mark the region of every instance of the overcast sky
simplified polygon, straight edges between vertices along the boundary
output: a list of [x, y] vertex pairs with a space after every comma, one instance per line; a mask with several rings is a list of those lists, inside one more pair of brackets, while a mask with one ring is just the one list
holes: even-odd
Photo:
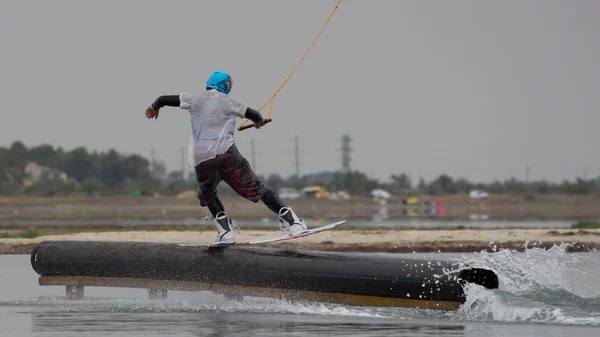
[[[477, 181], [525, 176], [525, 166], [531, 165], [530, 179], [571, 180], [586, 173], [588, 178], [600, 175], [600, 0], [557, 1], [543, 0], [464, 1], [344, 0], [314, 48], [274, 102], [273, 123], [262, 129], [236, 133], [236, 143], [250, 161], [250, 139], [256, 140], [258, 174], [294, 174], [293, 136], [300, 136], [301, 173], [340, 169], [340, 137], [346, 133], [353, 137], [352, 168], [384, 180], [392, 173], [407, 172], [416, 180], [421, 176], [429, 180], [443, 172]], [[235, 83], [231, 95], [258, 109], [270, 97], [294, 67], [338, 0], [269, 0], [157, 1], [153, 0], [45, 1], [0, 0], [0, 96], [1, 102], [0, 147], [21, 139], [27, 147], [47, 143], [69, 149], [80, 146], [103, 151], [110, 149], [149, 156], [152, 148], [171, 170], [181, 168], [181, 147], [187, 147], [191, 128], [186, 110], [164, 107], [158, 120], [146, 120], [144, 110], [158, 95], [202, 90], [210, 73], [218, 68], [230, 72]]]

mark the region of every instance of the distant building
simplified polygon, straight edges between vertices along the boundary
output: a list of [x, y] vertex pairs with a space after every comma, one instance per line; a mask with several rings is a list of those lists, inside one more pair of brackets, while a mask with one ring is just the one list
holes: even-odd
[[481, 190], [471, 190], [469, 194], [470, 198], [473, 199], [485, 199], [489, 197], [489, 196], [488, 192]]
[[329, 193], [324, 187], [320, 186], [309, 186], [302, 189], [303, 194], [308, 198], [315, 198], [320, 199], [327, 198], [329, 194]]
[[66, 173], [46, 166], [40, 165], [34, 162], [28, 162], [25, 168], [25, 174], [27, 178], [24, 183], [26, 186], [30, 186], [34, 184], [45, 182], [67, 182], [69, 179]]
[[278, 190], [278, 194], [281, 199], [299, 199], [304, 197], [303, 193], [300, 191], [296, 189], [292, 188], [281, 188]]

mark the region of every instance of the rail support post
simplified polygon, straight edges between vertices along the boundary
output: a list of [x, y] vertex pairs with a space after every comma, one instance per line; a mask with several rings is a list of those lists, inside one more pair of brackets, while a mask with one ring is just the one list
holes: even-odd
[[84, 296], [84, 286], [74, 285], [66, 285], [66, 295], [67, 299], [82, 299]]
[[157, 289], [151, 288], [153, 289], [148, 289], [148, 293], [150, 301], [151, 300], [166, 300], [168, 296], [167, 289]]

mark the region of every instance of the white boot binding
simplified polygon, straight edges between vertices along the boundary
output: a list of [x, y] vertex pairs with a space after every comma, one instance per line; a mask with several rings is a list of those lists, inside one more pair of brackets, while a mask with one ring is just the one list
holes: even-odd
[[298, 217], [293, 211], [290, 207], [282, 207], [279, 212], [279, 226], [282, 231], [289, 231], [293, 235], [303, 231], [308, 229], [303, 219]]
[[220, 242], [233, 243], [235, 242], [235, 235], [238, 228], [233, 221], [229, 219], [229, 218], [225, 212], [219, 212], [215, 218], [215, 221], [218, 232], [216, 242]]

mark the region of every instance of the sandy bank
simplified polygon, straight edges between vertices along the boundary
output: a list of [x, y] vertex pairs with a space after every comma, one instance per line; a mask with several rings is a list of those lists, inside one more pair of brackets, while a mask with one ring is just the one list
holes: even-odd
[[[292, 248], [331, 251], [396, 252], [470, 252], [484, 250], [491, 250], [495, 244], [498, 248], [522, 249], [527, 241], [532, 246], [550, 247], [554, 244], [567, 243], [577, 243], [569, 250], [578, 251], [598, 248], [600, 244], [600, 230], [584, 230], [512, 229], [494, 229], [488, 230], [466, 229], [464, 230], [335, 230], [299, 239], [270, 244], [269, 247]], [[123, 232], [79, 233], [73, 234], [41, 236], [33, 239], [14, 238], [0, 239], [0, 254], [29, 254], [34, 246], [41, 241], [54, 240], [126, 241], [184, 243], [204, 243], [213, 241], [215, 234], [211, 231], [174, 231], [170, 232], [144, 231]], [[278, 235], [279, 231], [253, 230], [242, 231], [239, 240]]]

